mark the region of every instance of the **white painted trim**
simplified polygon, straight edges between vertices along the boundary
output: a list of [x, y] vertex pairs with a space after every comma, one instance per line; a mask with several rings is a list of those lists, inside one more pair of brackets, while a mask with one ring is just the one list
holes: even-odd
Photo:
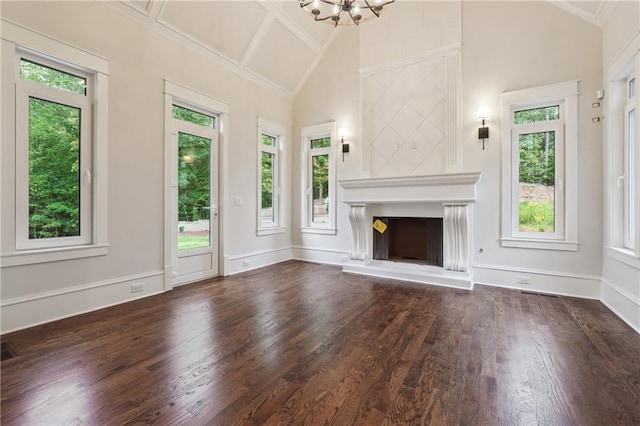
[[624, 322], [640, 334], [640, 299], [606, 280], [602, 278], [602, 283], [600, 301]]
[[460, 43], [455, 43], [453, 44], [415, 55], [403, 58], [397, 61], [382, 65], [378, 65], [361, 69], [359, 71], [361, 77], [369, 76], [380, 73], [426, 61], [453, 55], [456, 55], [460, 53], [462, 47]]
[[109, 75], [109, 61], [105, 58], [81, 48], [29, 28], [6, 18], [2, 16], [1, 35], [2, 39], [10, 41], [21, 47], [25, 47], [47, 57], [51, 57], [65, 62], [72, 66], [81, 66], [99, 73]]
[[[93, 107], [85, 106], [87, 111], [92, 110], [91, 137], [84, 135], [84, 139], [90, 139], [91, 145], [88, 158], [83, 158], [84, 172], [88, 172], [92, 182], [83, 189], [85, 201], [91, 193], [90, 208], [91, 220], [84, 220], [91, 228], [83, 227], [81, 232], [87, 239], [83, 241], [78, 240], [78, 245], [51, 247], [40, 246], [30, 241], [27, 250], [17, 251], [19, 240], [17, 231], [11, 246], [2, 244], [5, 251], [11, 247], [12, 252], [3, 254], [0, 260], [3, 266], [14, 266], [106, 255], [108, 251], [108, 134], [109, 127], [108, 112], [108, 79], [109, 61], [103, 57], [2, 18], [1, 33], [5, 47], [10, 45], [11, 57], [16, 61], [15, 68], [16, 72], [15, 79], [19, 80], [17, 59], [26, 52], [29, 57], [31, 53], [44, 60], [80, 71], [88, 78], [92, 79], [90, 97], [82, 97], [83, 104], [93, 97]], [[22, 175], [14, 162], [14, 180], [10, 201], [20, 208], [19, 197], [15, 189], [21, 185]], [[20, 115], [14, 113], [14, 122], [10, 127], [11, 137], [7, 139], [17, 140], [15, 120], [20, 119]], [[12, 215], [10, 228], [15, 232], [22, 218]], [[7, 90], [4, 80], [2, 90], [11, 93], [12, 103], [16, 104], [16, 89]], [[29, 87], [30, 81], [14, 81], [17, 87], [24, 86]], [[13, 153], [17, 159], [22, 149], [15, 145]], [[52, 99], [59, 97], [66, 98], [70, 94], [56, 94]], [[55, 92], [55, 89], [43, 87], [42, 90]]]
[[575, 241], [551, 240], [536, 240], [529, 238], [524, 239], [508, 238], [501, 238], [500, 240], [501, 246], [506, 247], [519, 248], [540, 249], [547, 250], [570, 251], [578, 251], [579, 242]]
[[[164, 271], [152, 271], [145, 273], [137, 274], [68, 288], [60, 290], [4, 300], [1, 302], [2, 312], [2, 334], [97, 310], [160, 293], [163, 291], [163, 281]], [[131, 293], [130, 284], [141, 280], [145, 281], [145, 290], [140, 293]]]
[[164, 93], [173, 95], [174, 98], [193, 104], [198, 107], [214, 111], [218, 113], [222, 113], [229, 114], [229, 103], [215, 98], [211, 96], [177, 83], [175, 83], [165, 78], [164, 83]]
[[[108, 0], [97, 0], [100, 4], [146, 28], [171, 40], [196, 53], [200, 54], [218, 64], [223, 66], [232, 73], [236, 74], [282, 98], [289, 101], [293, 100], [294, 95], [291, 91], [280, 86], [246, 69], [241, 68], [238, 64], [231, 61], [219, 52], [211, 49], [204, 45], [169, 28], [160, 22], [160, 14], [165, 2], [153, 1], [149, 9], [149, 18], [143, 17], [138, 13], [128, 13], [129, 9], [125, 10], [117, 5], [118, 3]], [[156, 4], [162, 5], [158, 8]]]
[[272, 227], [270, 228], [266, 227], [264, 228], [259, 228], [256, 232], [257, 235], [260, 236], [272, 235], [285, 233], [287, 229], [284, 227]]
[[151, 1], [152, 0], [147, 0], [147, 4], [146, 7], [142, 8], [133, 3], [129, 0], [120, 0], [121, 2], [144, 16], [149, 17], [149, 12]]
[[293, 251], [292, 258], [296, 260], [304, 261], [308, 262], [325, 264], [342, 266], [348, 259], [349, 252], [336, 249], [330, 249], [315, 247], [293, 246]]
[[571, 273], [560, 271], [543, 270], [539, 269], [504, 266], [474, 263], [472, 268], [503, 271], [524, 273], [542, 275], [560, 277], [591, 280], [600, 280], [600, 276]]
[[[177, 239], [175, 234], [176, 230], [173, 224], [177, 222], [177, 214], [173, 204], [175, 188], [172, 183], [177, 180], [174, 158], [172, 105], [176, 102], [189, 104], [217, 115], [219, 124], [216, 128], [218, 144], [218, 209], [220, 213], [218, 219], [218, 240], [217, 275], [225, 275], [225, 262], [227, 242], [229, 234], [226, 228], [226, 219], [228, 212], [228, 205], [225, 200], [228, 192], [228, 148], [229, 138], [228, 133], [229, 105], [210, 96], [165, 79], [164, 92], [165, 96], [164, 183], [164, 229], [165, 233], [164, 244], [164, 259], [165, 269], [175, 270], [177, 265], [177, 256], [173, 249], [174, 243]], [[183, 280], [175, 279], [176, 283], [182, 284], [210, 277], [206, 275], [197, 275], [190, 274]], [[174, 278], [170, 277], [165, 279], [165, 292], [173, 287]]]
[[[270, 250], [266, 250], [243, 254], [239, 255], [229, 256], [225, 259], [228, 265], [228, 275], [232, 275], [256, 269], [290, 260], [293, 258], [292, 247], [290, 246]], [[244, 266], [247, 261], [248, 265]]]
[[[473, 270], [474, 280], [476, 284], [534, 292], [599, 300], [600, 291], [600, 277], [596, 276], [568, 273], [557, 271], [552, 271], [491, 265], [473, 264]], [[527, 274], [530, 284], [521, 284], [517, 283], [518, 275]]]
[[[502, 139], [501, 156], [502, 171], [501, 182], [501, 234], [500, 242], [502, 246], [533, 249], [577, 251], [578, 247], [578, 136], [578, 111], [579, 79], [565, 82], [502, 93], [501, 98]], [[517, 213], [515, 203], [517, 175], [514, 175], [514, 152], [512, 139], [519, 126], [514, 127], [512, 117], [514, 108], [522, 108], [547, 104], [553, 102], [562, 102], [564, 129], [564, 157], [560, 157], [562, 164], [556, 168], [564, 172], [564, 181], [557, 192], [563, 201], [558, 203], [559, 213], [557, 230], [559, 239], [545, 239], [524, 233], [517, 232]]]
[[313, 234], [332, 235], [336, 235], [337, 233], [337, 229], [335, 228], [323, 227], [301, 227], [300, 230], [301, 233]]
[[57, 248], [34, 250], [16, 252], [12, 253], [2, 254], [0, 262], [2, 267], [9, 267], [39, 263], [54, 262], [66, 260], [83, 258], [107, 255], [109, 246], [108, 244], [97, 244], [95, 245], [77, 246]]
[[[603, 6], [600, 6], [598, 11], [595, 15], [580, 8], [566, 1], [562, 0], [561, 1], [555, 0], [549, 0], [549, 3], [570, 13], [586, 21], [595, 25], [599, 25], [597, 18]], [[604, 4], [607, 1], [603, 1]]]
[[620, 73], [625, 67], [640, 50], [640, 33], [631, 39], [627, 45], [610, 64], [606, 65], [606, 71], [605, 82], [610, 82], [618, 79]]
[[[565, 82], [507, 92], [501, 94], [501, 103], [504, 105], [524, 105], [551, 102], [571, 96], [579, 96], [578, 84], [579, 80], [571, 80]], [[510, 119], [505, 122], [510, 124]]]
[[625, 264], [636, 269], [640, 269], [640, 258], [636, 256], [634, 252], [631, 250], [623, 248], [608, 246], [606, 250], [608, 257]]

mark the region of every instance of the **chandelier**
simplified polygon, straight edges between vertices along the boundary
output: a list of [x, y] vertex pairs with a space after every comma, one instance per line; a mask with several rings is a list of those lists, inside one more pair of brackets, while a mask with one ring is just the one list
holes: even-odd
[[[316, 21], [320, 21], [332, 24], [336, 27], [339, 25], [359, 25], [359, 23], [370, 19], [374, 17], [379, 17], [385, 6], [394, 2], [396, 0], [299, 0], [300, 6], [312, 15]], [[347, 18], [342, 17], [343, 12], [349, 17]]]

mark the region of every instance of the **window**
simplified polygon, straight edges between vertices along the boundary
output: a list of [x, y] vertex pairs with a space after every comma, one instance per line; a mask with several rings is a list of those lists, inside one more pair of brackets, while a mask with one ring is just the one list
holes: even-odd
[[576, 201], [577, 170], [576, 163], [577, 81], [556, 85], [502, 94], [502, 113], [504, 122], [509, 124], [503, 137], [508, 143], [503, 144], [503, 165], [504, 169], [502, 203], [502, 246], [563, 250], [577, 250]]
[[281, 126], [259, 118], [258, 123], [258, 192], [258, 199], [257, 203], [258, 209], [258, 235], [266, 235], [285, 232], [284, 222], [283, 193], [283, 168], [284, 163], [281, 158], [285, 141], [285, 129]]
[[626, 101], [624, 111], [624, 150], [623, 154], [624, 172], [623, 176], [624, 186], [624, 196], [623, 219], [624, 227], [623, 231], [624, 235], [624, 246], [632, 251], [635, 247], [635, 218], [636, 218], [634, 201], [636, 188], [635, 151], [636, 129], [636, 98], [635, 77], [631, 76], [626, 81]]
[[3, 88], [13, 84], [16, 90], [4, 90], [15, 96], [15, 126], [11, 126], [15, 134], [15, 161], [13, 170], [3, 171], [3, 177], [15, 182], [15, 194], [3, 194], [3, 201], [15, 203], [15, 216], [3, 224], [3, 232], [7, 232], [7, 227], [14, 227], [14, 239], [3, 241], [3, 265], [10, 266], [107, 254], [107, 199], [107, 126], [108, 61], [24, 29], [16, 27], [10, 32], [12, 40], [6, 40], [14, 48], [15, 74], [2, 79]]
[[17, 191], [17, 249], [60, 247], [87, 244], [91, 242], [92, 217], [91, 212], [91, 179], [92, 165], [91, 143], [92, 123], [90, 112], [92, 87], [90, 77], [68, 69], [59, 64], [50, 64], [43, 59], [20, 53], [20, 80], [17, 85], [16, 100], [17, 134], [18, 138], [17, 157], [20, 164]]
[[304, 202], [302, 226], [302, 232], [335, 234], [335, 168], [334, 157], [335, 123], [306, 127], [302, 129], [303, 157], [303, 176], [304, 182], [303, 186], [304, 192], [303, 196]]

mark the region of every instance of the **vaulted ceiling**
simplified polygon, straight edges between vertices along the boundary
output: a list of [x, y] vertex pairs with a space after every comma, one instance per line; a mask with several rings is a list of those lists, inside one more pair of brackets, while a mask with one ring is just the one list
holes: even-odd
[[[304, 83], [331, 44], [340, 29], [327, 24], [314, 22], [311, 16], [301, 9], [297, 0], [280, 1], [270, 0], [223, 1], [217, 0], [201, 1], [157, 0], [100, 0], [103, 4], [133, 19], [182, 43], [187, 47], [203, 52], [216, 61], [251, 80], [274, 91], [287, 98], [292, 99]], [[551, 3], [602, 27], [606, 16], [607, 4], [614, 0], [593, 0], [581, 1], [565, 0]]]

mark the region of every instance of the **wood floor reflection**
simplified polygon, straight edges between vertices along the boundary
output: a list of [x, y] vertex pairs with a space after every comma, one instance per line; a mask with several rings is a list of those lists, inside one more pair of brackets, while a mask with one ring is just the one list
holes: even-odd
[[598, 301], [525, 294], [518, 291], [479, 286], [472, 292], [345, 274], [338, 267], [291, 261], [250, 272], [178, 288], [171, 292], [3, 336], [16, 355], [1, 362], [1, 424], [6, 425], [117, 425], [139, 423], [212, 425], [251, 424], [348, 425], [409, 424], [456, 425], [640, 425], [640, 337]]

